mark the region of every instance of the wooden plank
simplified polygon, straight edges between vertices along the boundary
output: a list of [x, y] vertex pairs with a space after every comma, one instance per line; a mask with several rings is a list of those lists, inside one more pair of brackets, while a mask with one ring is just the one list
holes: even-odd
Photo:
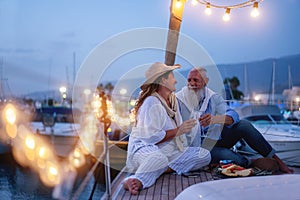
[[159, 178], [158, 179], [156, 183], [155, 182], [155, 187], [154, 192], [155, 196], [159, 197], [154, 199], [160, 199], [160, 195], [162, 191], [163, 176], [165, 175], [163, 175]]
[[161, 194], [164, 195], [168, 195], [169, 193], [169, 179], [170, 175], [169, 174], [165, 174], [161, 177], [162, 179], [162, 187]]
[[187, 177], [181, 176], [182, 180], [182, 188], [183, 190], [189, 186], [188, 179]]
[[147, 194], [146, 192], [145, 200], [156, 200], [154, 199], [153, 198], [155, 195], [154, 191], [155, 193], [155, 189], [156, 185], [153, 185], [153, 186], [147, 189]]
[[170, 173], [169, 178], [169, 187], [168, 185], [169, 189], [169, 199], [171, 200], [175, 199], [175, 198], [177, 195], [176, 189], [177, 191], [176, 184], [177, 179], [176, 177], [178, 176], [172, 175]]
[[176, 184], [175, 182], [176, 188], [175, 186], [176, 191], [175, 189], [176, 195], [176, 196], [183, 190], [182, 177], [183, 176], [173, 175], [174, 176], [176, 181], [175, 180]]

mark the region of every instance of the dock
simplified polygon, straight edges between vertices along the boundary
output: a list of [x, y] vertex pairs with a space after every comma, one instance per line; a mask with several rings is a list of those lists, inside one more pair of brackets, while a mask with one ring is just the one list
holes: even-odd
[[[195, 172], [189, 176], [182, 175], [178, 175], [173, 173], [165, 173], [158, 179], [154, 185], [146, 189], [140, 191], [138, 195], [131, 195], [130, 192], [123, 189], [122, 183], [123, 179], [130, 175], [130, 174], [126, 172], [124, 168], [114, 180], [112, 183], [112, 196], [111, 196], [113, 200], [157, 200], [172, 200], [176, 198], [183, 190], [195, 184], [204, 182], [211, 181], [226, 179], [230, 178], [216, 172], [215, 170], [203, 169]], [[300, 167], [292, 167], [295, 174], [300, 174]], [[279, 173], [275, 175], [268, 175], [271, 176], [280, 176], [281, 174]], [[106, 199], [108, 197], [104, 195], [102, 199]]]

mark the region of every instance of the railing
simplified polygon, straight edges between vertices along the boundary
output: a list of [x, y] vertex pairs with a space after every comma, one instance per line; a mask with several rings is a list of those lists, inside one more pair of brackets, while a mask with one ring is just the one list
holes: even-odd
[[[108, 146], [109, 137], [107, 131], [111, 124], [111, 122], [108, 116], [107, 109], [106, 101], [106, 97], [104, 93], [100, 93], [101, 101], [101, 105], [102, 115], [98, 120], [104, 125], [103, 138], [103, 151], [98, 157], [96, 161], [87, 174], [82, 182], [77, 189], [73, 194], [72, 199], [75, 200], [79, 199], [79, 198], [83, 191], [84, 190], [94, 174], [95, 171], [101, 162], [102, 163], [104, 164], [105, 174], [105, 176], [106, 194], [104, 195], [105, 199], [111, 199], [111, 179], [110, 168], [109, 153], [109, 149], [110, 149], [116, 144], [110, 144], [112, 145]], [[90, 200], [94, 193], [96, 188], [97, 182], [98, 177], [97, 176], [92, 190], [90, 196]], [[127, 135], [115, 142], [122, 141], [123, 141], [129, 136]]]
[[[73, 194], [72, 198], [71, 199], [75, 200], [79, 199], [80, 196], [83, 191], [86, 187], [89, 182], [93, 176], [95, 171], [99, 165], [99, 164], [103, 162], [106, 156], [105, 157], [105, 152], [102, 152], [93, 165], [87, 174], [82, 182], [77, 189]], [[95, 182], [90, 196], [92, 197], [94, 192], [96, 188], [97, 180]], [[119, 140], [117, 141], [125, 141], [128, 137], [128, 135], [125, 136]], [[106, 192], [108, 194], [104, 195], [107, 197], [108, 195], [110, 199], [111, 195], [110, 190]], [[115, 144], [112, 144], [107, 147], [107, 150], [111, 149]], [[105, 183], [107, 184], [106, 187], [110, 187], [111, 190], [110, 181], [109, 183]], [[97, 178], [99, 178], [98, 176]]]

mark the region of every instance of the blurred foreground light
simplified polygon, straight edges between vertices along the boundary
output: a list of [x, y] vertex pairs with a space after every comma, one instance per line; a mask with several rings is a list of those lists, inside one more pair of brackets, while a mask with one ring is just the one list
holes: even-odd
[[10, 124], [14, 124], [16, 122], [17, 116], [17, 112], [15, 106], [14, 106], [11, 104], [7, 104], [4, 109], [3, 116], [5, 122]]
[[25, 142], [26, 148], [33, 150], [34, 149], [36, 144], [35, 143], [34, 137], [31, 135], [27, 135], [25, 139]]
[[46, 185], [51, 187], [56, 185], [60, 183], [61, 179], [60, 171], [58, 165], [54, 162], [47, 161], [45, 169], [40, 171], [40, 177], [43, 183]]
[[72, 165], [76, 168], [78, 168], [85, 164], [85, 158], [83, 153], [80, 148], [78, 148], [78, 147], [74, 149], [73, 153], [70, 154], [69, 159], [70, 163], [72, 163]]
[[5, 128], [6, 128], [6, 132], [9, 137], [13, 139], [17, 136], [17, 126], [14, 124], [7, 124]]

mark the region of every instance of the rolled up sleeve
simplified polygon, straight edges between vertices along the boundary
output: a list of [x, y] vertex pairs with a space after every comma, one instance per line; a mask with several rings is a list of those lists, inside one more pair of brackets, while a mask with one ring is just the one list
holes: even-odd
[[233, 120], [234, 122], [230, 125], [226, 126], [230, 128], [231, 127], [240, 121], [238, 113], [234, 110], [228, 106], [224, 99], [219, 95], [214, 95], [211, 99], [212, 107], [216, 109], [213, 109], [213, 114], [216, 115], [225, 115], [230, 116]]

